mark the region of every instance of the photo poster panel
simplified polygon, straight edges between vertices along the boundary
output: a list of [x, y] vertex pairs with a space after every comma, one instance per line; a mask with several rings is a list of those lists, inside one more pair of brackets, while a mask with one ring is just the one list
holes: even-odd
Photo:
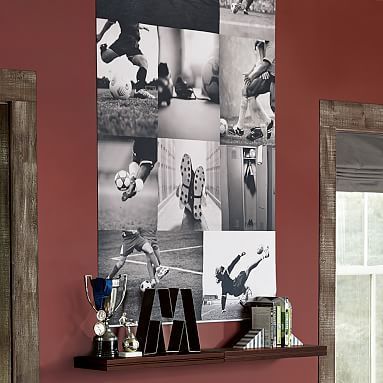
[[[122, 274], [128, 274], [127, 294], [123, 304], [112, 320], [115, 325], [124, 311], [131, 320], [138, 320], [143, 290], [147, 288], [191, 288], [193, 296], [197, 321], [217, 321], [240, 320], [251, 316], [244, 304], [258, 295], [276, 295], [275, 235], [275, 0], [176, 0], [96, 0], [97, 121], [98, 143], [98, 272], [100, 277], [117, 277]], [[157, 297], [151, 319], [161, 319]], [[175, 319], [182, 319], [182, 310], [177, 307]]]

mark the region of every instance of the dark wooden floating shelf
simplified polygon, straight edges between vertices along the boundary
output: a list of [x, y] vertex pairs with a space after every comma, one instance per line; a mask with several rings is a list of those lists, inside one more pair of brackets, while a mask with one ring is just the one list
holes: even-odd
[[203, 350], [199, 353], [179, 354], [171, 354], [151, 356], [122, 358], [106, 359], [98, 358], [90, 356], [79, 356], [74, 358], [74, 368], [80, 368], [107, 371], [121, 370], [134, 367], [149, 367], [180, 366], [206, 364], [213, 364], [229, 362], [265, 360], [304, 357], [315, 357], [327, 355], [327, 346], [305, 345], [286, 348], [267, 348], [251, 350], [225, 349], [219, 349]]

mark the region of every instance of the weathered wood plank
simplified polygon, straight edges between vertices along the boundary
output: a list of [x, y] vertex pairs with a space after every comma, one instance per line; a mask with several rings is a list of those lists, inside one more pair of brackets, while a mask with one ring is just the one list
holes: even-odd
[[39, 379], [38, 317], [38, 259], [37, 228], [38, 224], [37, 217], [37, 177], [35, 113], [35, 103], [18, 101], [11, 104], [10, 162], [11, 176], [11, 225], [12, 241], [11, 245], [12, 261], [12, 290], [13, 356], [12, 369], [13, 381], [19, 383], [37, 383]]
[[22, 71], [16, 70], [0, 69], [0, 101], [36, 101], [36, 74], [31, 71]]
[[369, 132], [374, 133], [381, 133], [383, 129], [383, 110], [382, 106], [374, 104], [363, 104], [347, 102], [329, 101], [321, 101], [320, 126], [335, 126], [337, 131], [352, 131], [365, 133]]
[[319, 383], [335, 383], [335, 308], [336, 260], [335, 248], [336, 232], [335, 228], [336, 222], [336, 151], [336, 133], [335, 128], [320, 126], [320, 250], [319, 273], [320, 284], [319, 289], [319, 345], [327, 345], [327, 357], [319, 358]]
[[11, 383], [11, 330], [11, 319], [10, 266], [11, 262], [10, 255], [10, 220], [9, 197], [9, 130], [8, 105], [2, 104], [0, 107], [0, 303], [0, 372], [0, 383]]

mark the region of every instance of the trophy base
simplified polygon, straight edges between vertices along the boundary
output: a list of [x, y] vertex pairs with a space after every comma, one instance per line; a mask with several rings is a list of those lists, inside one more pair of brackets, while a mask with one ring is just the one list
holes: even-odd
[[125, 358], [132, 357], [142, 357], [142, 352], [119, 352], [119, 357]]
[[109, 328], [103, 336], [95, 336], [93, 339], [93, 350], [92, 355], [98, 358], [109, 358], [107, 359], [115, 358], [119, 356], [118, 345], [118, 339]]

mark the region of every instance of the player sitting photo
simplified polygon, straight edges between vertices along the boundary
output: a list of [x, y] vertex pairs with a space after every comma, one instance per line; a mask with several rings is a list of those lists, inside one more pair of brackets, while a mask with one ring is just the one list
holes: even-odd
[[220, 142], [224, 145], [250, 145], [254, 146], [265, 145], [273, 145], [275, 141], [275, 43], [270, 40], [241, 38], [229, 36], [220, 36], [220, 52], [222, 72], [221, 84], [227, 91], [221, 96], [220, 111], [221, 115], [220, 130]]
[[[244, 122], [247, 111], [250, 98], [254, 97], [258, 109], [267, 125], [267, 139], [271, 138], [274, 122], [266, 113], [257, 101], [257, 96], [270, 92], [270, 108], [275, 114], [275, 50], [274, 43], [266, 40], [256, 40], [255, 45], [255, 49], [260, 57], [260, 62], [255, 64], [248, 72], [244, 73], [243, 78], [244, 85], [242, 91], [238, 122], [233, 128], [232, 132], [241, 136], [244, 134]], [[247, 136], [247, 140], [254, 141], [263, 137], [264, 136], [261, 127], [253, 127]]]

